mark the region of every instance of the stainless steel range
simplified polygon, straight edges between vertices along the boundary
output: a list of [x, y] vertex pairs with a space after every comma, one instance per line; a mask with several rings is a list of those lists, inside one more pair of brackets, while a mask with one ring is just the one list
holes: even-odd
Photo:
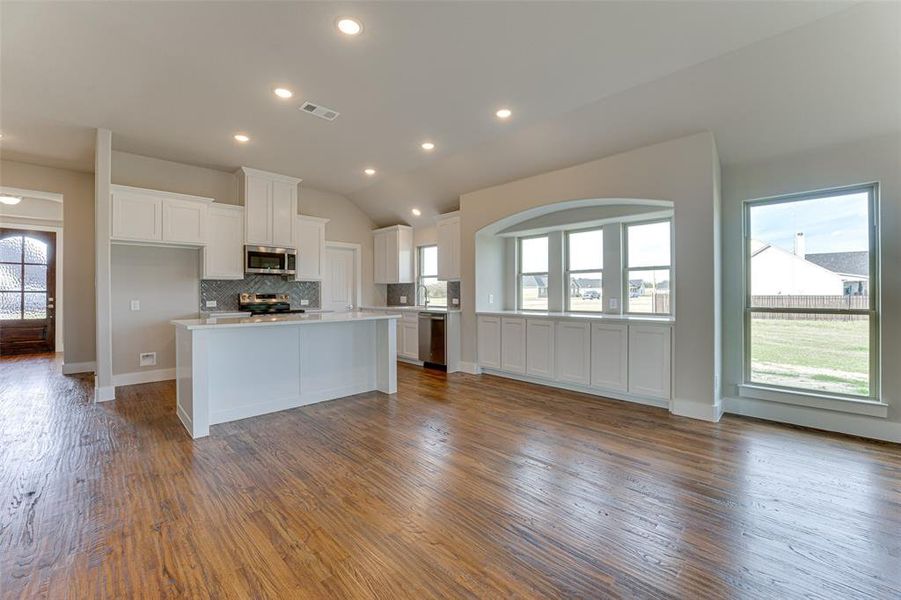
[[284, 293], [241, 293], [239, 296], [239, 306], [241, 311], [251, 312], [253, 315], [272, 314], [285, 314], [304, 313], [305, 309], [295, 309], [291, 307], [288, 294]]

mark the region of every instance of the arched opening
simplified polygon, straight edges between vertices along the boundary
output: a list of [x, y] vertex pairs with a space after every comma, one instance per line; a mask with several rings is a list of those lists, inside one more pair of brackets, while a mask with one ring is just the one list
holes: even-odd
[[56, 236], [54, 232], [0, 229], [0, 354], [7, 355], [37, 352], [51, 352], [55, 350], [54, 308]]

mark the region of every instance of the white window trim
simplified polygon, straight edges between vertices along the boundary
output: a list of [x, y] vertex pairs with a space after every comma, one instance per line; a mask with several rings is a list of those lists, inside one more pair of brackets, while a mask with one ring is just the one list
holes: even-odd
[[[743, 334], [742, 353], [742, 382], [738, 387], [740, 397], [777, 402], [786, 404], [887, 418], [887, 403], [882, 399], [880, 369], [881, 362], [880, 349], [880, 271], [879, 184], [874, 182], [864, 184], [819, 190], [744, 201], [743, 211], [742, 290]], [[869, 194], [869, 213], [868, 217], [870, 264], [870, 278], [869, 285], [870, 307], [866, 309], [782, 309], [771, 311], [750, 308], [750, 211], [753, 206], [808, 200], [865, 191]], [[751, 367], [750, 328], [752, 312], [827, 312], [839, 314], [865, 314], [869, 316], [870, 334], [870, 396], [862, 396], [839, 394], [807, 389], [763, 384], [750, 380]]]
[[[622, 253], [621, 258], [622, 282], [622, 292], [621, 303], [623, 314], [645, 316], [673, 316], [675, 311], [674, 276], [674, 234], [673, 217], [652, 219], [623, 223], [621, 227]], [[631, 227], [664, 222], [669, 223], [670, 235], [670, 265], [652, 266], [642, 266], [631, 269], [628, 263], [628, 229]], [[629, 271], [652, 271], [665, 270], [669, 271], [670, 300], [669, 311], [665, 313], [651, 312], [637, 312], [629, 310]]]
[[522, 295], [522, 276], [537, 276], [544, 275], [549, 286], [550, 282], [550, 258], [548, 255], [548, 266], [549, 270], [545, 272], [522, 272], [522, 244], [523, 240], [543, 238], [548, 238], [548, 252], [550, 255], [550, 235], [546, 233], [535, 235], [518, 237], [516, 243], [516, 302], [517, 310], [540, 313], [548, 311], [550, 307], [544, 309], [524, 308], [522, 305], [523, 300]]
[[[426, 286], [423, 286], [422, 282], [424, 278], [438, 278], [437, 265], [435, 274], [424, 274], [422, 271], [422, 266], [424, 262], [422, 258], [423, 251], [428, 248], [433, 248], [438, 249], [438, 244], [424, 244], [417, 247], [416, 258], [416, 269], [415, 296], [416, 304], [419, 304], [421, 291]], [[439, 307], [447, 306], [447, 302], [443, 305], [435, 305]], [[425, 301], [424, 296], [421, 300]]]
[[[603, 292], [604, 262], [603, 248], [604, 244], [604, 228], [602, 224], [601, 226], [567, 230], [563, 231], [564, 257], [563, 284], [564, 302], [564, 308], [565, 312], [592, 315], [605, 313]], [[584, 269], [570, 270], [570, 260], [569, 239], [570, 235], [587, 232], [598, 231], [601, 233], [601, 267], [596, 269]], [[592, 274], [594, 273], [601, 273], [601, 286], [602, 286], [600, 310], [595, 311], [585, 310], [573, 310], [571, 307], [571, 299], [569, 287], [570, 276], [574, 274]]]

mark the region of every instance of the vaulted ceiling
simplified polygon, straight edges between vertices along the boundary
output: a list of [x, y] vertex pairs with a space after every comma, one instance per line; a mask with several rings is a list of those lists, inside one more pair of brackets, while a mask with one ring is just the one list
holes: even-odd
[[[776, 2], [655, 2], [537, 3], [482, 2], [288, 3], [248, 2], [29, 3], [3, 2], [0, 7], [0, 123], [2, 156], [90, 170], [94, 127], [111, 128], [117, 150], [228, 170], [244, 165], [302, 177], [310, 186], [347, 195], [379, 223], [414, 221], [409, 208], [420, 207], [423, 220], [455, 205], [459, 193], [702, 129], [714, 130], [723, 161], [737, 162], [900, 129], [901, 51], [898, 26], [901, 4], [853, 5], [846, 2]], [[342, 113], [333, 123], [299, 112], [303, 100], [320, 103]], [[336, 18], [350, 14], [365, 26], [361, 35], [348, 38], [335, 31]], [[286, 101], [271, 94], [276, 85], [293, 89], [296, 97]], [[513, 116], [503, 123], [493, 115], [500, 106], [512, 108]], [[231, 136], [246, 131], [252, 141], [239, 145]], [[427, 138], [437, 145], [431, 153], [419, 148]], [[369, 165], [378, 170], [372, 178], [361, 173]]]

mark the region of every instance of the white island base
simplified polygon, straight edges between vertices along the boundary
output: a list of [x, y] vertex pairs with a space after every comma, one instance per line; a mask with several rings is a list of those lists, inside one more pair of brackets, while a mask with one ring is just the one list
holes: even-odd
[[208, 436], [210, 425], [232, 421], [375, 390], [388, 394], [396, 393], [396, 315], [357, 312], [175, 321], [177, 361], [176, 376], [178, 417], [193, 438]]

